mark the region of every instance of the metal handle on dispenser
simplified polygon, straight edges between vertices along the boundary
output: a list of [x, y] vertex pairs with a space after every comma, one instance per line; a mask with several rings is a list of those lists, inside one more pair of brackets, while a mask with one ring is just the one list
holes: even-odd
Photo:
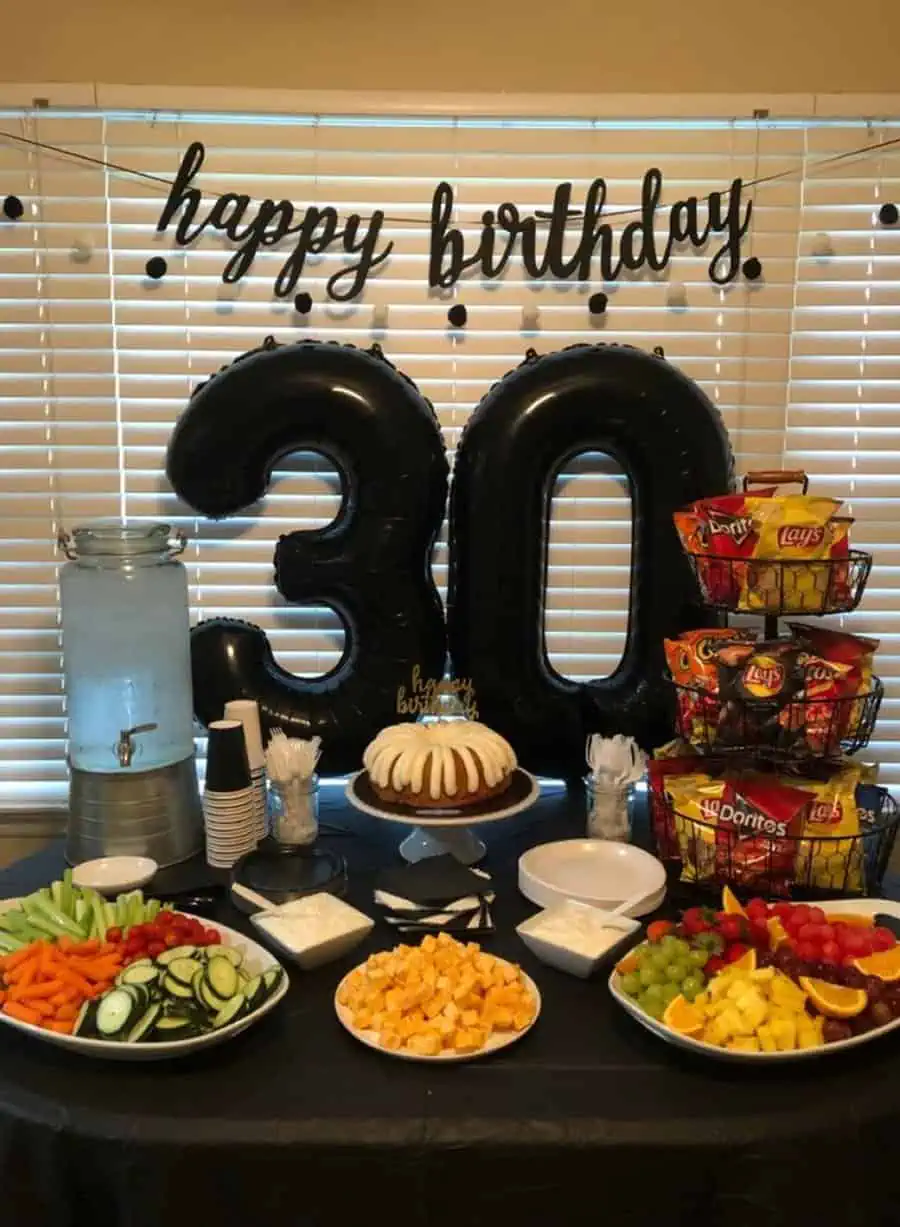
[[119, 739], [115, 745], [114, 750], [120, 765], [127, 768], [131, 766], [135, 751], [135, 747], [133, 739], [136, 735], [157, 730], [158, 723], [145, 723], [126, 729], [120, 730]]

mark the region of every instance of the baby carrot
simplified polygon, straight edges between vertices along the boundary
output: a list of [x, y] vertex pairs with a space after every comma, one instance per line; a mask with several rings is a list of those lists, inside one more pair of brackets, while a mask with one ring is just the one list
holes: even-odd
[[55, 1019], [58, 1021], [73, 1021], [77, 1016], [80, 1008], [73, 1003], [69, 1003], [64, 1005], [60, 1006], [55, 1009]]
[[74, 1030], [74, 1021], [47, 1021], [42, 1025], [47, 1029], [60, 1034], [71, 1035]]
[[52, 1019], [55, 1015], [55, 1007], [45, 1000], [41, 999], [30, 1000], [26, 1003], [18, 1002], [13, 1003], [19, 1005], [24, 1005], [38, 1014], [41, 1019]]
[[71, 949], [71, 953], [76, 956], [92, 955], [99, 952], [101, 944], [97, 939], [88, 939], [72, 945]]
[[15, 1002], [6, 1001], [2, 1008], [3, 1012], [11, 1017], [20, 1021], [36, 1025], [40, 1022], [41, 1015], [36, 1011], [28, 1007]]
[[11, 989], [9, 995], [11, 1000], [28, 1001], [52, 997], [65, 987], [62, 980], [54, 979], [25, 987], [17, 986]]
[[33, 942], [32, 944], [21, 948], [3, 957], [0, 961], [0, 967], [5, 973], [13, 970], [33, 956], [35, 952]]
[[92, 996], [94, 991], [91, 983], [81, 975], [65, 966], [60, 966], [57, 970], [57, 978], [65, 984], [78, 989], [85, 996]]

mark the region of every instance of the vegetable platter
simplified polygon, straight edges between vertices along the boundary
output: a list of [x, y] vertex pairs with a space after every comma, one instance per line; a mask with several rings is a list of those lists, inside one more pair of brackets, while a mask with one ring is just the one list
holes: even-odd
[[49, 1042], [97, 1057], [121, 1060], [154, 1060], [187, 1054], [235, 1036], [269, 1012], [284, 997], [289, 983], [282, 967], [262, 946], [233, 929], [144, 899], [138, 890], [96, 910], [95, 900], [65, 881], [25, 899], [0, 901], [0, 935], [14, 936], [15, 946], [0, 944], [0, 1022]]

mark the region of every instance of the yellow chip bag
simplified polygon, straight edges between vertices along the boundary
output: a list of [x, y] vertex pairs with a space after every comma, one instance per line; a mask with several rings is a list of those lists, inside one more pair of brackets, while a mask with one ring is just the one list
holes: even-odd
[[863, 776], [863, 770], [858, 764], [849, 763], [826, 780], [789, 778], [791, 784], [813, 794], [815, 799], [810, 806], [798, 845], [794, 872], [797, 885], [832, 891], [860, 892], [863, 885], [863, 852], [860, 820], [855, 791]]
[[671, 808], [675, 835], [682, 863], [681, 881], [701, 881], [714, 877], [716, 873], [716, 816], [726, 789], [725, 780], [715, 779], [703, 772], [665, 777], [666, 798]]

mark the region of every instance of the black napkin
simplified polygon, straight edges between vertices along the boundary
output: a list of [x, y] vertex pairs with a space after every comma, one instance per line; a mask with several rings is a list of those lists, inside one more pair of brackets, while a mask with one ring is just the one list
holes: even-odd
[[489, 888], [490, 880], [464, 866], [449, 853], [440, 856], [427, 858], [413, 864], [382, 870], [376, 881], [376, 889], [399, 896], [423, 907], [436, 908], [468, 895], [484, 895]]

